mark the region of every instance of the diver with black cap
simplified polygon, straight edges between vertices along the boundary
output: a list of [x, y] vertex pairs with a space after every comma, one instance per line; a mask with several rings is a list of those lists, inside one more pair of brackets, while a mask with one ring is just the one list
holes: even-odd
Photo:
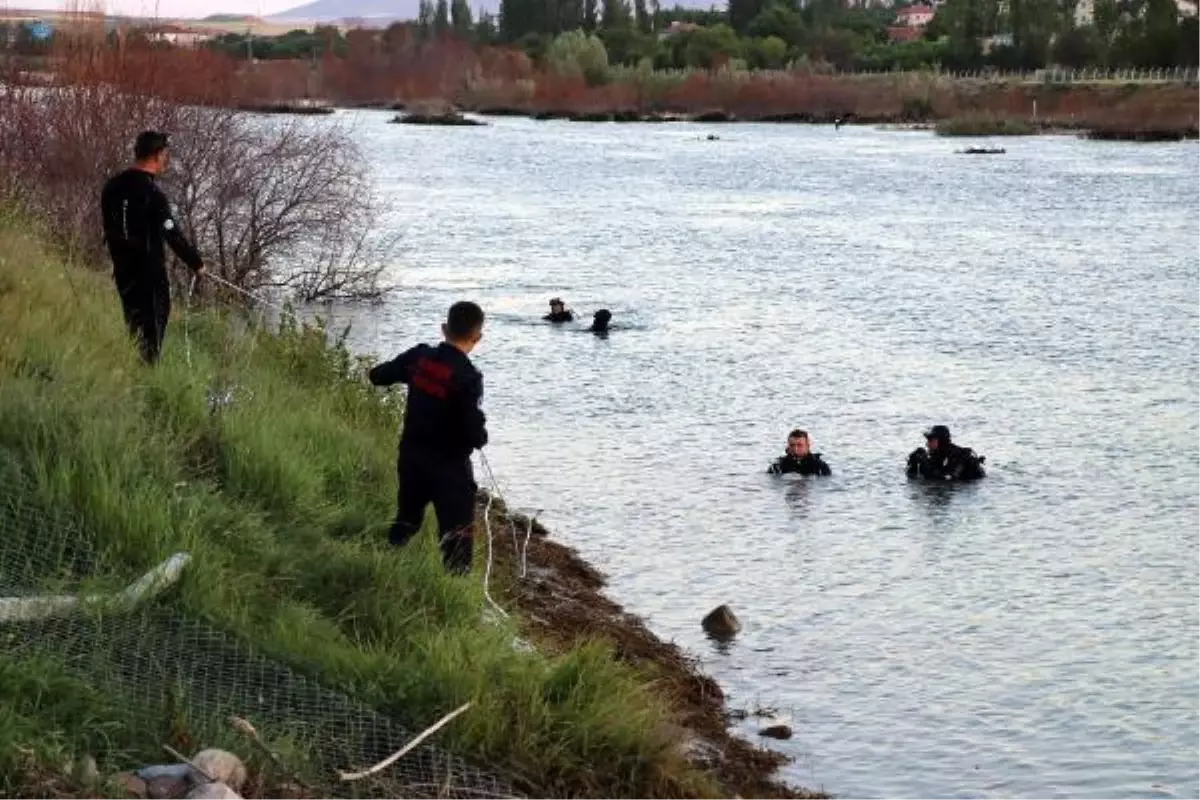
[[556, 324], [570, 322], [574, 320], [574, 316], [573, 312], [567, 309], [562, 299], [555, 297], [549, 301], [550, 313], [544, 316], [543, 320]]
[[910, 478], [921, 478], [944, 481], [969, 481], [983, 478], [986, 474], [983, 468], [985, 457], [975, 454], [973, 450], [953, 444], [948, 426], [936, 425], [925, 433], [926, 447], [916, 449], [909, 455], [905, 474]]
[[113, 263], [113, 273], [128, 330], [137, 341], [143, 360], [149, 364], [158, 362], [170, 312], [170, 292], [164, 243], [198, 276], [204, 272], [203, 260], [191, 242], [185, 237], [173, 215], [168, 201], [155, 180], [169, 165], [168, 134], [146, 130], [137, 137], [134, 148], [135, 164], [107, 181], [101, 193], [101, 208], [104, 238]]
[[602, 308], [593, 314], [593, 321], [591, 326], [588, 330], [598, 335], [607, 335], [612, 315], [610, 311]]

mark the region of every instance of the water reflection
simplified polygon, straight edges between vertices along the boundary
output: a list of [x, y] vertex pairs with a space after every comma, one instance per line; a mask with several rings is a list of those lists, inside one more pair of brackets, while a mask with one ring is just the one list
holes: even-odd
[[806, 516], [810, 510], [812, 501], [811, 496], [814, 480], [807, 477], [800, 478], [787, 481], [788, 485], [784, 493], [785, 499], [794, 516]]

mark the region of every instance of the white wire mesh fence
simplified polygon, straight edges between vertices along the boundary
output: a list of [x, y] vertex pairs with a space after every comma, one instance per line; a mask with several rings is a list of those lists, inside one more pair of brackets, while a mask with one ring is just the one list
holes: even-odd
[[178, 607], [168, 591], [130, 608], [82, 605], [45, 614], [45, 607], [27, 602], [39, 597], [117, 591], [125, 587], [125, 576], [105, 580], [106, 567], [99, 562], [84, 527], [62, 512], [40, 505], [32, 485], [0, 455], [0, 603], [7, 601], [9, 613], [0, 615], [0, 660], [50, 664], [104, 692], [125, 707], [145, 737], [164, 743], [173, 730], [186, 729], [199, 741], [236, 741], [228, 721], [231, 714], [251, 721], [269, 743], [294, 757], [306, 783], [320, 796], [484, 798], [518, 796], [510, 779], [431, 744], [422, 744], [383, 771], [357, 782], [340, 781], [338, 771], [365, 768], [393, 753], [418, 732], [306, 674], [257, 652], [247, 641]]

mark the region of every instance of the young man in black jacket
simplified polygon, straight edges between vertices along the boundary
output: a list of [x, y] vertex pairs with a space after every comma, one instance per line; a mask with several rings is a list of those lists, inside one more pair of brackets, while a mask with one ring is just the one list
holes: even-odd
[[419, 531], [427, 504], [434, 503], [444, 564], [447, 570], [460, 575], [471, 571], [476, 487], [470, 457], [473, 451], [487, 445], [486, 417], [481, 409], [482, 375], [467, 357], [481, 339], [485, 315], [479, 306], [470, 302], [454, 303], [442, 328], [445, 340], [434, 348], [422, 343], [369, 371], [369, 380], [378, 387], [401, 383], [409, 386], [399, 449], [399, 479], [398, 514], [389, 534], [391, 543], [401, 547]]
[[104, 236], [114, 267], [114, 278], [121, 301], [127, 328], [137, 341], [144, 361], [153, 365], [159, 358], [170, 312], [170, 294], [164, 243], [169, 245], [179, 258], [197, 274], [203, 273], [203, 262], [198, 252], [183, 234], [173, 216], [167, 198], [156, 184], [156, 179], [167, 167], [170, 159], [166, 134], [147, 130], [139, 135], [135, 143], [135, 165], [106, 181], [101, 194], [101, 208]]
[[831, 475], [831, 469], [823, 460], [820, 454], [811, 452], [811, 442], [807, 431], [797, 429], [789, 433], [785, 455], [776, 460], [768, 469], [769, 474], [793, 474], [827, 476]]

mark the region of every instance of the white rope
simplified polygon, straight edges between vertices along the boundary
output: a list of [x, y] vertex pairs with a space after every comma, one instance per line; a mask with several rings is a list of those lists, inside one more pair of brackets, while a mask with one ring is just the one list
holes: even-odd
[[530, 516], [527, 521], [527, 528], [525, 537], [521, 551], [521, 567], [519, 576], [522, 580], [526, 577], [527, 569], [527, 560], [528, 546], [531, 536], [533, 527], [535, 520], [535, 516]]
[[509, 616], [507, 612], [497, 604], [490, 594], [489, 587], [490, 575], [493, 562], [493, 540], [490, 518], [490, 514], [495, 495], [489, 492], [484, 515], [485, 528], [487, 541], [487, 556], [483, 581], [483, 589], [484, 597], [491, 606], [505, 618]]
[[[480, 460], [488, 479], [494, 491], [489, 493], [488, 509], [490, 509], [493, 499], [493, 495], [498, 496], [505, 505], [508, 518], [509, 528], [514, 548], [514, 555], [518, 557], [520, 562], [519, 578], [524, 579], [527, 573], [527, 560], [528, 546], [537, 515], [541, 513], [542, 509], [538, 509], [527, 518], [527, 527], [522, 545], [518, 545], [516, 525], [513, 515], [513, 510], [506, 499], [484, 452], [480, 450]], [[490, 515], [484, 515], [489, 539], [489, 554], [491, 543]]]
[[278, 304], [263, 298], [258, 293], [247, 290], [215, 274], [205, 271], [205, 276], [228, 288], [233, 290], [261, 304], [274, 309], [281, 313], [286, 313], [287, 309]]
[[188, 284], [186, 299], [186, 308], [184, 316], [184, 333], [186, 364], [190, 370], [192, 366], [190, 336], [190, 327], [189, 323], [193, 310], [193, 297], [195, 288], [199, 278], [199, 273], [193, 273], [192, 277]]
[[413, 739], [397, 752], [377, 764], [362, 772], [352, 773], [339, 772], [340, 778], [344, 781], [352, 781], [367, 777], [387, 767], [402, 757], [435, 732], [455, 718], [470, 708], [472, 703], [468, 702], [446, 715]]

